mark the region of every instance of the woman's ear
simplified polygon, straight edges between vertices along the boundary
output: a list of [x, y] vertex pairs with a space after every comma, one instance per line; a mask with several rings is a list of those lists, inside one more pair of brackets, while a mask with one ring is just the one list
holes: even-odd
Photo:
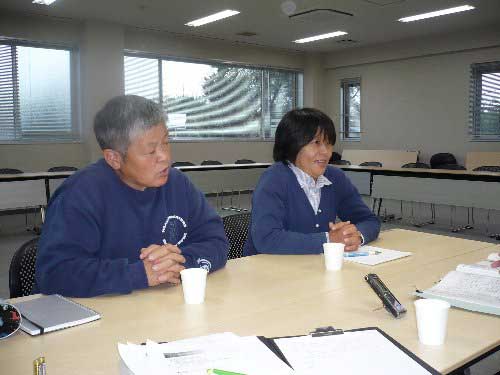
[[120, 170], [123, 162], [123, 158], [121, 154], [117, 151], [112, 149], [104, 149], [103, 151], [103, 155], [105, 160], [109, 166], [115, 170]]

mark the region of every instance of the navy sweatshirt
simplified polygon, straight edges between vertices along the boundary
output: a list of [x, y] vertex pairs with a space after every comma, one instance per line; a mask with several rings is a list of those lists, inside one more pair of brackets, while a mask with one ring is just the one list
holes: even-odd
[[203, 194], [193, 186], [187, 177], [175, 168], [170, 169], [167, 183], [160, 188], [148, 188], [143, 191], [136, 190], [125, 184], [105, 161], [102, 159], [69, 177], [54, 194], [50, 200], [37, 254], [36, 267], [36, 289], [45, 294], [57, 293], [75, 297], [87, 297], [111, 293], [129, 293], [135, 289], [147, 288], [148, 284], [143, 262], [139, 258], [140, 250], [150, 245], [167, 243], [177, 245], [186, 259], [185, 268], [203, 267], [213, 271], [224, 266], [227, 260], [228, 245], [221, 219], [207, 202]]
[[323, 175], [333, 183], [321, 188], [321, 198], [318, 213], [315, 213], [304, 191], [300, 186], [294, 173], [289, 167], [282, 162], [278, 162], [269, 167], [262, 175], [252, 196], [252, 214], [249, 235], [242, 254], [251, 255], [259, 253], [278, 254], [315, 254], [323, 252], [322, 246], [326, 241], [325, 232], [329, 231], [329, 222], [335, 222], [336, 218], [353, 223], [363, 235], [366, 244], [377, 238], [380, 230], [380, 221], [364, 203], [356, 188], [347, 177], [342, 170], [329, 165]]

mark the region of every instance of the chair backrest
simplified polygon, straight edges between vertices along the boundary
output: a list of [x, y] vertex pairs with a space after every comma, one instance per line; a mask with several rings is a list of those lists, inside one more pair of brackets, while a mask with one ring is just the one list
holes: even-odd
[[331, 163], [334, 165], [351, 165], [351, 162], [347, 160], [335, 160]]
[[333, 152], [331, 157], [329, 161], [330, 164], [337, 164], [334, 162], [342, 160], [342, 158], [340, 154], [336, 152]]
[[441, 165], [448, 164], [458, 164], [454, 155], [450, 153], [436, 153], [430, 158], [430, 162], [431, 168], [435, 168], [439, 169], [441, 168], [437, 168]]
[[238, 258], [242, 257], [244, 245], [248, 236], [249, 226], [250, 226], [251, 214], [247, 212], [245, 213], [240, 213], [223, 217], [223, 223], [226, 235], [229, 241], [230, 248], [229, 249], [228, 259]]
[[500, 172], [500, 166], [479, 166], [481, 167], [474, 168], [473, 171], [479, 171], [496, 172]]
[[178, 161], [173, 163], [172, 162], [172, 167], [176, 167], [189, 166], [194, 166], [195, 164], [191, 162], [187, 161]]
[[26, 242], [16, 251], [11, 261], [9, 272], [9, 282], [10, 298], [14, 298], [29, 295], [31, 295], [35, 280], [35, 264], [37, 252], [38, 241], [38, 237]]
[[205, 160], [201, 162], [200, 165], [222, 165], [223, 163], [219, 161], [215, 160]]
[[0, 174], [19, 174], [24, 173], [24, 172], [18, 169], [12, 168], [0, 168]]
[[361, 163], [358, 165], [363, 166], [369, 166], [378, 167], [382, 167], [382, 163], [377, 161], [368, 161], [366, 162]]
[[407, 163], [401, 166], [403, 167], [400, 168], [415, 168], [428, 169], [432, 168], [428, 164], [420, 162], [415, 162], [417, 163]]
[[239, 159], [235, 161], [235, 164], [250, 164], [255, 163], [255, 161], [250, 159]]
[[78, 168], [71, 166], [54, 166], [56, 167], [52, 167], [47, 170], [49, 172], [56, 172], [73, 171], [77, 171], [78, 169]]
[[437, 169], [454, 170], [466, 170], [466, 168], [464, 166], [456, 164], [442, 164], [434, 167], [433, 169]]

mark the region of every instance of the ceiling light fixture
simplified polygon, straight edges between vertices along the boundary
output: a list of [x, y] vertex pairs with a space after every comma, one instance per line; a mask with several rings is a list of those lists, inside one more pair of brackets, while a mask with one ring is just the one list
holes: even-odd
[[475, 9], [475, 6], [465, 5], [463, 6], [456, 7], [435, 11], [431, 12], [417, 15], [406, 17], [400, 19], [397, 21], [404, 22], [410, 22], [430, 18], [461, 12]]
[[33, 0], [32, 3], [36, 4], [47, 5], [47, 6], [52, 4], [52, 3], [56, 1], [57, 0]]
[[305, 38], [296, 40], [295, 39], [294, 43], [305, 43], [335, 37], [345, 35], [347, 34], [347, 32], [339, 31], [335, 31], [337, 32], [328, 33], [310, 37]]
[[225, 10], [220, 12], [219, 12], [199, 19], [191, 21], [185, 24], [187, 26], [197, 27], [229, 17], [240, 13], [239, 11], [233, 10]]

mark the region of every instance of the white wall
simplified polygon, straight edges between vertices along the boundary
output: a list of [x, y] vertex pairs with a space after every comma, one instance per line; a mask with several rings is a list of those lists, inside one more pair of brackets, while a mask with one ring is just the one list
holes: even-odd
[[[0, 165], [21, 169], [25, 171], [42, 171], [56, 164], [82, 167], [100, 157], [100, 151], [93, 135], [92, 124], [94, 115], [110, 97], [123, 93], [123, 48], [154, 54], [186, 58], [219, 60], [266, 66], [304, 70], [305, 98], [313, 97], [312, 91], [317, 99], [317, 85], [309, 81], [313, 79], [321, 79], [323, 69], [314, 56], [310, 57], [306, 68], [303, 53], [267, 48], [240, 43], [231, 43], [218, 40], [194, 38], [171, 33], [126, 27], [121, 25], [104, 23], [96, 21], [80, 22], [64, 19], [13, 14], [1, 14], [0, 19], [0, 36], [68, 45], [76, 47], [79, 61], [78, 69], [79, 99], [81, 106], [79, 113], [82, 130], [82, 141], [78, 143], [47, 143], [40, 145], [0, 145]], [[173, 144], [173, 159], [178, 160], [189, 160], [199, 162], [205, 159], [216, 159], [226, 162], [232, 162], [240, 158], [246, 158], [258, 161], [270, 161], [272, 157], [272, 142], [181, 142]], [[309, 105], [314, 105], [314, 101], [309, 100]]]
[[500, 61], [500, 30], [484, 30], [479, 32], [449, 35], [407, 42], [399, 42], [373, 48], [361, 48], [328, 55], [326, 59], [326, 86], [327, 110], [338, 126], [340, 122], [340, 80], [344, 78], [361, 77], [361, 118], [362, 134], [360, 142], [340, 141], [337, 149], [398, 149], [421, 150], [421, 161], [428, 161], [431, 155], [438, 152], [450, 152], [454, 154], [462, 165], [467, 151], [500, 151], [500, 142], [471, 142], [468, 137], [469, 77], [470, 64], [488, 61]]

